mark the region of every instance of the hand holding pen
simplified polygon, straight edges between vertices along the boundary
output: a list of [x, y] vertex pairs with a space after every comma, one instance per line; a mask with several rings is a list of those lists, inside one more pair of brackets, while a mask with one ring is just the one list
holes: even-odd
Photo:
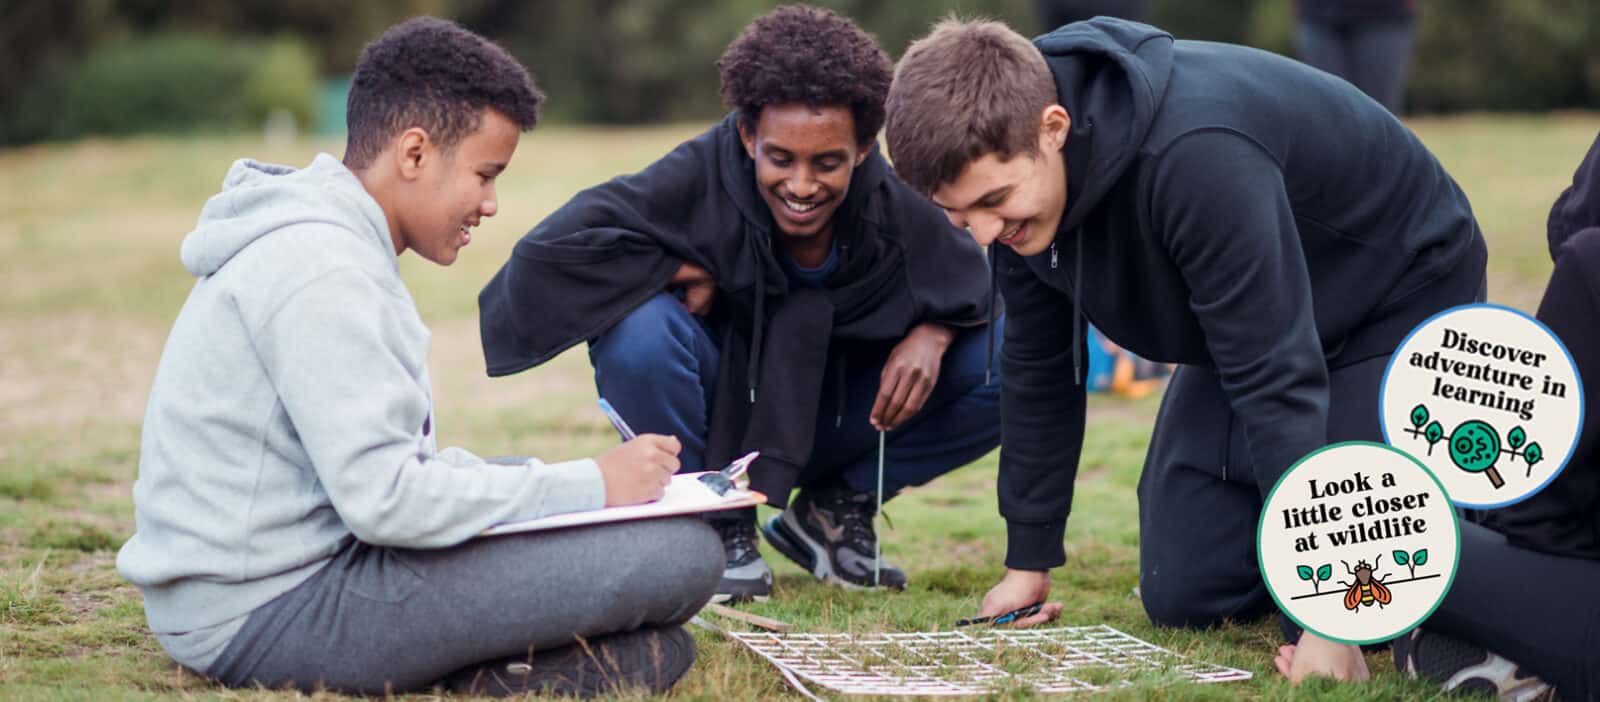
[[678, 456], [682, 446], [675, 437], [652, 434], [636, 435], [608, 403], [601, 399], [602, 409], [623, 436], [625, 442], [604, 452], [595, 458], [605, 484], [605, 505], [609, 507], [643, 503], [659, 499], [664, 493], [666, 486], [680, 467]]

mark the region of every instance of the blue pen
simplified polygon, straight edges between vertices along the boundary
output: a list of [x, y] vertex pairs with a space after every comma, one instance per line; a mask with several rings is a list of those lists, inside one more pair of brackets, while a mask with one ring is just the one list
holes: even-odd
[[1042, 608], [1043, 603], [1035, 603], [1028, 606], [993, 617], [980, 617], [968, 619], [961, 619], [956, 622], [957, 627], [972, 625], [988, 622], [992, 625], [997, 626], [1011, 623], [1020, 618], [1037, 614]]
[[630, 441], [636, 438], [636, 434], [627, 424], [611, 404], [603, 398], [599, 398], [598, 404], [613, 426], [619, 433], [624, 441]]

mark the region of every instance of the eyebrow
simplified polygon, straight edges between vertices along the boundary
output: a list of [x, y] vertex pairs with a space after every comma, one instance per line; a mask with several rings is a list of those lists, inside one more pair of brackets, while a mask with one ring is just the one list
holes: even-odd
[[[843, 149], [837, 149], [812, 155], [812, 159], [830, 158], [843, 159], [848, 157], [847, 151]], [[795, 155], [794, 151], [780, 144], [769, 141], [763, 142], [764, 148], [781, 151], [791, 156]]]
[[[1016, 186], [1012, 185], [1004, 185], [995, 188], [987, 192], [975, 199], [965, 207], [959, 208], [963, 210], [972, 208], [981, 202], [1008, 194]], [[949, 211], [954, 211], [958, 209], [947, 206], [935, 199], [930, 195], [929, 200], [942, 209]]]

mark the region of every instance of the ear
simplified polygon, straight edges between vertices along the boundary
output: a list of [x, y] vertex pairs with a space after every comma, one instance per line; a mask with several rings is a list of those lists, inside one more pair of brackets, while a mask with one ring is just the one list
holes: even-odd
[[735, 120], [741, 141], [748, 156], [753, 160], [755, 159], [755, 135], [747, 129], [743, 115], [742, 114]]
[[432, 142], [426, 131], [418, 127], [412, 127], [400, 134], [395, 140], [395, 154], [397, 170], [403, 180], [409, 181], [416, 180], [420, 175], [425, 163], [433, 158], [431, 151]]
[[859, 149], [852, 168], [861, 166], [871, 153], [873, 142], [870, 141], [860, 147]]
[[1071, 119], [1065, 108], [1058, 104], [1051, 104], [1042, 110], [1040, 115], [1039, 144], [1041, 151], [1059, 151], [1064, 145], [1071, 127]]

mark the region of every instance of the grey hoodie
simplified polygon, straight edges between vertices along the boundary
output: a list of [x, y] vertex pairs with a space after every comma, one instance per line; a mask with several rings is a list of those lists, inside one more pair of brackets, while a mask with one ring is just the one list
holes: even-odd
[[[436, 451], [431, 390], [426, 364], [429, 335], [400, 276], [384, 213], [355, 177], [335, 158], [322, 153], [303, 171], [244, 160], [235, 163], [182, 246], [182, 263], [198, 279], [176, 320], [158, 366], [143, 428], [139, 475], [134, 487], [137, 531], [117, 556], [118, 571], [144, 593], [148, 625], [179, 662], [203, 670], [245, 615], [309, 577], [352, 539], [396, 547], [433, 548], [455, 545], [500, 522], [603, 507], [604, 487], [597, 465], [588, 459], [559, 464], [491, 465], [459, 448]], [[180, 635], [206, 631], [205, 655]]]

